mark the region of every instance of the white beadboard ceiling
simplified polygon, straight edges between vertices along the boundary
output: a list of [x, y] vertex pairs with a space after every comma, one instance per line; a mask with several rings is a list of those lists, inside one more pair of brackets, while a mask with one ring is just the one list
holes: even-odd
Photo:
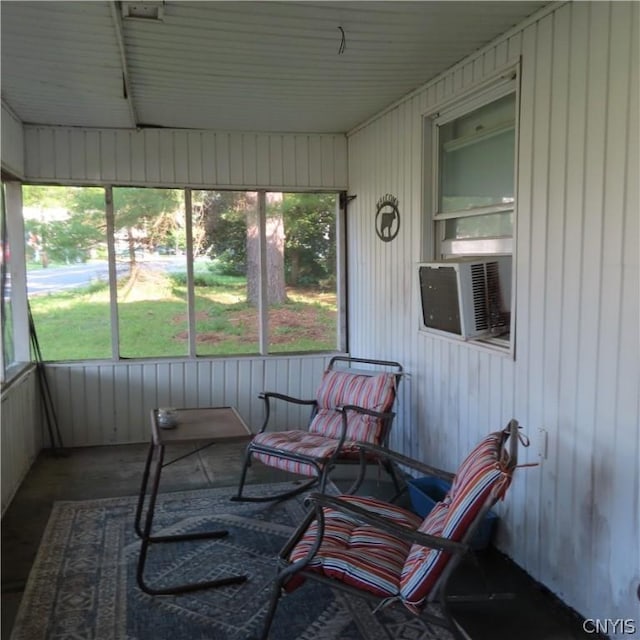
[[[156, 127], [250, 131], [333, 132], [347, 131], [475, 51], [547, 3], [543, 2], [511, 1], [317, 2], [195, 2], [177, 1], [129, 3], [93, 1], [41, 2], [1, 0], [2, 101], [26, 124], [94, 127]], [[150, 10], [161, 4], [162, 21], [123, 17], [123, 3]]]

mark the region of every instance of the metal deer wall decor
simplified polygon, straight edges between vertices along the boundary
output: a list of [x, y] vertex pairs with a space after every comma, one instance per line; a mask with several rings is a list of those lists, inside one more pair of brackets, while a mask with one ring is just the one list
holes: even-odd
[[377, 236], [384, 242], [390, 242], [397, 236], [400, 226], [400, 217], [397, 198], [390, 194], [386, 194], [378, 200], [376, 207], [375, 227]]

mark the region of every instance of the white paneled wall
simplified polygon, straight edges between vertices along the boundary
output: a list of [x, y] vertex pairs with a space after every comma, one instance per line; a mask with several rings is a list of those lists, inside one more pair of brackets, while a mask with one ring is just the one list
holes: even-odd
[[1, 108], [1, 130], [0, 141], [1, 147], [2, 169], [7, 171], [17, 177], [22, 177], [24, 173], [24, 140], [23, 127], [21, 122], [3, 102]]
[[[502, 512], [499, 545], [524, 568], [587, 618], [640, 618], [636, 591], [640, 582], [640, 435], [638, 405], [638, 74], [639, 4], [630, 2], [566, 3], [517, 29], [349, 135], [349, 192], [358, 195], [349, 207], [351, 348], [354, 353], [401, 360], [412, 375], [412, 405], [394, 435], [394, 445], [407, 452], [418, 453], [425, 461], [453, 468], [482, 435], [505, 424], [512, 415], [521, 421], [534, 442], [522, 461], [541, 461], [540, 467], [520, 469]], [[521, 63], [521, 96], [516, 249], [517, 293], [515, 358], [418, 332], [419, 313], [415, 263], [430, 256], [422, 252], [430, 243], [430, 224], [423, 214], [423, 118], [512, 63]], [[376, 201], [387, 192], [399, 199], [401, 223], [398, 238], [387, 244], [377, 238], [374, 227]], [[537, 456], [542, 449], [541, 429], [547, 433], [546, 458]]]
[[25, 126], [26, 165], [25, 169], [27, 180], [76, 184], [102, 184], [234, 188], [238, 189], [264, 187], [287, 189], [345, 189], [347, 185], [346, 137], [340, 134], [271, 134], [149, 129], [133, 130], [90, 129], [58, 127]]
[[1, 461], [1, 506], [3, 514], [43, 445], [41, 428], [42, 420], [35, 367], [31, 368], [12, 383], [9, 388], [2, 392], [0, 413], [2, 417], [0, 449]]
[[[640, 582], [640, 448], [638, 358], [638, 26], [640, 7], [636, 2], [578, 2], [554, 5], [353, 132], [346, 138], [340, 135], [290, 135], [158, 130], [126, 131], [25, 127], [26, 178], [41, 182], [245, 188], [342, 189], [357, 196], [348, 208], [350, 349], [353, 354], [401, 361], [410, 375], [402, 387], [400, 412], [392, 438], [392, 446], [440, 466], [454, 468], [480, 437], [516, 416], [533, 440], [522, 462], [541, 461], [540, 467], [521, 469], [501, 510], [499, 545], [520, 565], [587, 618], [639, 618], [636, 591]], [[515, 357], [420, 333], [415, 265], [431, 242], [431, 225], [422, 213], [424, 176], [423, 117], [464, 94], [509, 65], [520, 63], [521, 94], [516, 251], [516, 324]], [[193, 406], [233, 403], [255, 431], [263, 417], [257, 394], [266, 388], [311, 397], [328, 359], [322, 356], [50, 365], [65, 445], [81, 445], [144, 441], [148, 438], [148, 410], [158, 405]], [[401, 220], [397, 239], [381, 243], [374, 230], [376, 201], [387, 192], [398, 197]], [[281, 416], [288, 427], [300, 422], [299, 408]], [[546, 433], [546, 458], [542, 453], [540, 429]], [[3, 414], [3, 486], [6, 420]]]
[[[144, 442], [149, 440], [149, 414], [151, 409], [159, 406], [200, 407], [234, 405], [254, 433], [261, 425], [264, 417], [263, 404], [258, 395], [262, 390], [277, 391], [304, 398], [312, 398], [330, 358], [325, 355], [314, 356], [254, 358], [223, 358], [219, 359], [120, 363], [47, 365], [47, 371], [56, 402], [56, 409], [64, 446], [79, 446]], [[305, 425], [308, 418], [308, 408], [282, 403], [274, 407], [274, 415], [283, 428]]]

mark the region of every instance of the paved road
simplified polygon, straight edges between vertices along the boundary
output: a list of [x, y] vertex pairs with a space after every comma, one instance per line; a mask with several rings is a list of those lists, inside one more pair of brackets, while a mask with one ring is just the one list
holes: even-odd
[[[108, 261], [93, 261], [88, 263], [49, 267], [28, 272], [28, 294], [32, 296], [63, 291], [85, 286], [98, 280], [108, 282]], [[184, 256], [165, 257], [154, 258], [142, 262], [150, 267], [171, 271], [187, 270]], [[126, 273], [128, 264], [117, 264], [118, 274]]]

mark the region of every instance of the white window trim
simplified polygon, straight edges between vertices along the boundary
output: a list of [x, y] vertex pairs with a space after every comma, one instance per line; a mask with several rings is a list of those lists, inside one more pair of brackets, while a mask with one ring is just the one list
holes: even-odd
[[[517, 67], [508, 72], [501, 74], [499, 78], [489, 83], [484, 88], [452, 105], [448, 108], [431, 116], [429, 124], [432, 128], [431, 137], [432, 166], [431, 205], [431, 216], [435, 224], [434, 243], [434, 256], [479, 255], [513, 253], [513, 236], [507, 237], [484, 238], [480, 241], [472, 239], [458, 240], [445, 240], [445, 220], [513, 211], [515, 221], [517, 198], [516, 196], [513, 203], [499, 204], [456, 211], [439, 212], [440, 175], [439, 142], [439, 128], [444, 125], [473, 111], [512, 93], [515, 94], [516, 109], [514, 127], [517, 134], [519, 124], [518, 114], [519, 110], [519, 85]], [[517, 160], [517, 136], [514, 163], [514, 191], [516, 191]]]
[[[453, 343], [466, 345], [471, 348], [515, 359], [516, 327], [516, 269], [515, 242], [517, 230], [519, 135], [520, 127], [520, 64], [516, 63], [504, 68], [496, 75], [455, 98], [451, 98], [439, 107], [423, 114], [423, 142], [425, 151], [423, 155], [424, 203], [424, 219], [428, 229], [423, 260], [436, 260], [454, 257], [460, 257], [507, 254], [512, 256], [511, 319], [509, 339], [488, 337], [468, 340], [426, 328], [419, 323], [419, 334], [435, 336]], [[439, 183], [439, 152], [438, 127], [511, 93], [515, 93], [514, 203], [496, 205], [457, 212], [438, 213]], [[513, 210], [513, 232], [511, 237], [453, 240], [444, 240], [445, 220], [450, 219], [496, 213]], [[465, 253], [455, 252], [455, 243], [465, 243]]]

